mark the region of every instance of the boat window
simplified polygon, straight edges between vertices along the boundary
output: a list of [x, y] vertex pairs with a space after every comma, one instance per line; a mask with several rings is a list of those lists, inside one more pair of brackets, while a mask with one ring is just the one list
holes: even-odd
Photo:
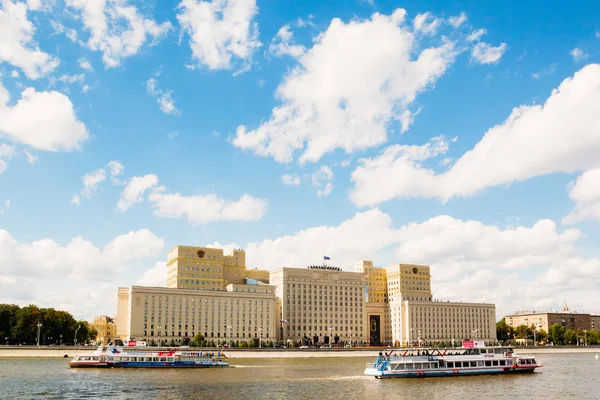
[[454, 368], [454, 362], [447, 362], [447, 368]]
[[499, 362], [501, 366], [505, 366], [506, 365], [506, 361], [504, 360], [500, 360]]
[[481, 353], [483, 354], [487, 353], [487, 349], [481, 349]]
[[430, 369], [430, 363], [423, 363], [423, 369]]
[[484, 366], [484, 361], [477, 361], [477, 366], [480, 367]]
[[410, 363], [407, 363], [406, 365], [406, 369], [409, 370], [415, 369], [414, 368], [414, 364]]
[[415, 363], [414, 365], [414, 369], [422, 369], [422, 363]]
[[512, 360], [506, 360], [506, 365], [508, 366], [512, 366], [513, 364]]
[[154, 356], [153, 361], [159, 361], [159, 357], [155, 357]]
[[532, 364], [536, 364], [536, 363], [535, 359], [531, 359]]
[[162, 362], [166, 361], [166, 357], [162, 357], [161, 356], [160, 361], [164, 361]]
[[499, 365], [499, 361], [497, 360], [493, 360], [493, 366], [498, 366]]
[[475, 361], [471, 361], [470, 363], [470, 367], [476, 367], [477, 362]]
[[405, 364], [397, 364], [395, 368], [397, 370], [404, 370], [405, 368]]
[[485, 361], [485, 366], [492, 366], [492, 362], [488, 360]]

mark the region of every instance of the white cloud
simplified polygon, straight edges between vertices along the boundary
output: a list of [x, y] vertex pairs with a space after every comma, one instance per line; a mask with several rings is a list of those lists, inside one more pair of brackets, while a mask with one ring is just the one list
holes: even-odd
[[331, 193], [333, 189], [333, 185], [332, 181], [334, 175], [330, 167], [326, 166], [321, 166], [316, 172], [312, 174], [312, 183], [315, 188], [317, 188], [317, 194], [319, 197], [323, 196], [323, 197], [327, 196]]
[[79, 195], [73, 195], [72, 200], [71, 198], [70, 204], [71, 204], [79, 206], [81, 205], [81, 199]]
[[83, 188], [81, 191], [81, 195], [86, 198], [91, 198], [100, 183], [106, 180], [106, 173], [104, 169], [98, 169], [94, 171], [86, 174], [82, 177], [83, 184]]
[[34, 88], [26, 88], [21, 95], [21, 99], [13, 106], [8, 105], [9, 97], [8, 92], [0, 83], [0, 134], [4, 133], [14, 140], [40, 150], [53, 151], [68, 151], [80, 149], [82, 143], [90, 137], [84, 124], [77, 119], [71, 102], [68, 97], [61, 93], [54, 91], [37, 92]]
[[294, 175], [285, 174], [281, 177], [283, 184], [288, 185], [299, 186], [301, 181], [301, 177]]
[[549, 66], [542, 69], [538, 72], [532, 74], [532, 77], [536, 79], [540, 79], [543, 76], [550, 75], [556, 72], [556, 64], [553, 64]]
[[133, 205], [143, 201], [145, 192], [158, 184], [158, 177], [153, 174], [148, 174], [144, 176], [136, 176], [130, 179], [122, 193], [117, 205], [118, 209], [123, 212]]
[[79, 73], [81, 74], [72, 75], [64, 74], [59, 77], [58, 80], [66, 84], [71, 84], [75, 83], [82, 84], [85, 78], [84, 73]]
[[253, 221], [261, 219], [266, 211], [268, 201], [245, 194], [236, 201], [227, 201], [214, 194], [187, 196], [176, 193], [166, 193], [162, 188], [148, 195], [148, 199], [152, 204], [154, 208], [154, 215], [159, 217], [172, 218], [181, 218], [186, 217], [189, 222], [195, 224], [200, 224], [221, 221]]
[[575, 203], [575, 207], [573, 211], [563, 218], [563, 223], [570, 224], [586, 220], [596, 220], [600, 221], [600, 168], [596, 168], [585, 172], [569, 185], [569, 196]]
[[2, 174], [7, 168], [7, 162], [4, 160], [0, 159], [0, 174]]
[[37, 44], [33, 39], [36, 28], [27, 18], [27, 4], [20, 2], [13, 2], [10, 0], [0, 0], [1, 7], [0, 12], [0, 51], [0, 62], [4, 61], [14, 66], [19, 68], [31, 79], [36, 79], [49, 73], [56, 68], [60, 61], [59, 60], [40, 50]]
[[249, 67], [253, 53], [261, 44], [258, 40], [258, 24], [253, 20], [258, 11], [255, 0], [216, 0], [210, 1], [184, 0], [179, 4], [177, 17], [183, 32], [189, 36], [189, 42], [193, 57], [199, 66], [205, 66], [211, 69], [229, 69], [241, 62], [243, 71]]
[[570, 53], [570, 54], [575, 62], [578, 62], [586, 60], [589, 56], [583, 50], [579, 48], [574, 48]]
[[294, 44], [293, 34], [290, 30], [290, 25], [285, 25], [280, 28], [275, 38], [273, 38], [269, 47], [269, 53], [279, 57], [282, 56], [288, 55], [292, 57], [297, 58], [304, 54], [305, 50], [304, 46], [300, 45]]
[[498, 62], [507, 49], [507, 45], [503, 43], [496, 47], [484, 42], [478, 42], [474, 47], [472, 51], [472, 59], [476, 62], [480, 64], [493, 64]]
[[466, 22], [467, 18], [466, 14], [462, 11], [461, 14], [457, 16], [455, 16], [448, 18], [448, 23], [454, 27], [454, 28], [458, 28], [459, 27], [465, 22]]
[[385, 143], [389, 129], [393, 129], [419, 93], [432, 86], [454, 60], [457, 52], [453, 43], [443, 38], [438, 41], [438, 46], [421, 49], [422, 44], [405, 22], [405, 10], [397, 9], [390, 15], [375, 14], [368, 20], [356, 20], [346, 23], [338, 19], [333, 19], [327, 30], [316, 37], [313, 46], [297, 59], [299, 65], [287, 74], [275, 93], [281, 104], [273, 109], [271, 118], [254, 130], [248, 130], [245, 125], [238, 126], [233, 144], [239, 148], [252, 150], [260, 155], [273, 157], [277, 162], [288, 162], [292, 160], [296, 151], [303, 151], [300, 162], [316, 162], [325, 154], [341, 148], [350, 153]]
[[14, 157], [15, 151], [15, 147], [4, 143], [0, 143], [0, 158], [12, 158], [13, 155]]
[[7, 209], [11, 207], [10, 206], [11, 204], [10, 199], [6, 199], [2, 207], [1, 209], [0, 207], [0, 215], [4, 214]]
[[430, 12], [429, 12], [419, 14], [414, 18], [413, 23], [414, 28], [415, 32], [420, 32], [426, 35], [434, 35], [441, 22], [443, 21], [433, 16]]
[[481, 28], [481, 29], [474, 30], [467, 36], [467, 40], [471, 42], [474, 41], [479, 41], [482, 36], [486, 34], [487, 34], [487, 30], [485, 28]]
[[122, 174], [124, 170], [124, 166], [119, 162], [114, 160], [109, 162], [107, 166], [108, 166], [110, 173], [111, 176], [117, 176]]
[[592, 64], [583, 68], [572, 77], [565, 79], [542, 105], [522, 106], [514, 108], [507, 120], [488, 130], [474, 148], [464, 154], [445, 172], [439, 173], [423, 163], [447, 152], [447, 144], [432, 152], [431, 144], [420, 146], [390, 146], [377, 157], [362, 159], [352, 175], [354, 186], [351, 192], [351, 201], [360, 206], [369, 206], [398, 197], [436, 197], [446, 201], [455, 196], [472, 196], [485, 188], [524, 180], [537, 176], [560, 172], [570, 173], [595, 168], [600, 165], [600, 104], [600, 65]]
[[329, 255], [333, 263], [345, 270], [353, 270], [353, 261], [370, 258], [380, 267], [397, 263], [419, 263], [431, 265], [434, 297], [445, 299], [496, 303], [499, 317], [518, 308], [546, 308], [559, 307], [565, 295], [573, 291], [578, 294], [575, 306], [584, 304], [587, 309], [600, 308], [600, 302], [593, 287], [600, 282], [597, 272], [600, 267], [600, 258], [584, 259], [578, 256], [577, 241], [583, 236], [578, 229], [558, 230], [555, 222], [541, 219], [530, 227], [522, 226], [504, 228], [475, 221], [464, 221], [443, 215], [418, 223], [410, 223], [395, 229], [391, 217], [375, 208], [355, 215], [336, 226], [319, 226], [306, 229], [291, 235], [249, 243], [245, 246], [248, 266], [272, 270], [285, 266], [300, 267], [321, 262], [323, 253]]
[[175, 103], [171, 96], [172, 91], [163, 91], [157, 87], [158, 82], [155, 78], [151, 78], [146, 81], [146, 87], [148, 94], [154, 96], [162, 111], [167, 114], [173, 115], [177, 115], [181, 112], [176, 108]]
[[99, 1], [77, 0], [65, 0], [66, 5], [74, 9], [78, 12], [84, 27], [90, 35], [86, 43], [87, 47], [93, 50], [102, 52], [104, 64], [108, 67], [115, 67], [121, 64], [124, 58], [137, 54], [149, 36], [155, 41], [165, 36], [172, 27], [169, 21], [158, 24], [152, 19], [146, 18], [138, 13], [136, 6], [128, 5], [126, 1], [117, 0]]
[[81, 68], [88, 71], [93, 71], [93, 68], [89, 60], [88, 60], [84, 57], [78, 59], [78, 63], [80, 67]]
[[38, 157], [32, 154], [26, 150], [23, 151], [23, 152], [27, 158], [27, 161], [32, 165], [36, 163], [38, 159]]
[[16, 70], [12, 70], [11, 73], [11, 77], [14, 78], [19, 78], [20, 76], [19, 72]]
[[3, 265], [2, 274], [11, 276], [49, 277], [53, 276], [85, 278], [102, 276], [123, 271], [128, 261], [156, 257], [163, 248], [165, 242], [147, 229], [143, 229], [115, 237], [110, 243], [100, 248], [78, 236], [72, 239], [67, 245], [63, 246], [50, 239], [46, 238], [29, 243], [20, 243], [15, 240], [8, 231], [0, 229], [0, 265]]
[[137, 285], [143, 286], [162, 287], [166, 287], [167, 277], [167, 267], [166, 262], [160, 262], [156, 263], [154, 267], [145, 271], [141, 279], [136, 282]]

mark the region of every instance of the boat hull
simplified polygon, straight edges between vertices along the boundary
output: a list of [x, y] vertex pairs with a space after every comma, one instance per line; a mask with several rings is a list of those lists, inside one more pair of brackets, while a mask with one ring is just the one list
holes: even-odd
[[186, 363], [182, 362], [178, 363], [160, 362], [143, 363], [135, 362], [109, 363], [87, 363], [69, 362], [69, 367], [74, 368], [214, 368], [227, 367], [230, 365], [224, 362], [212, 363]]
[[374, 368], [365, 369], [364, 376], [372, 376], [379, 379], [396, 378], [413, 378], [436, 377], [476, 376], [479, 375], [499, 375], [514, 374], [533, 373], [537, 365], [525, 368], [513, 368], [469, 369], [457, 369], [423, 370], [402, 371], [378, 370]]

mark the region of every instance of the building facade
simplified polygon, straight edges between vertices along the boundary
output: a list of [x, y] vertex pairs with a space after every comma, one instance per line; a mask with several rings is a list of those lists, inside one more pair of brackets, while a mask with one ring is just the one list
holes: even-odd
[[117, 337], [117, 329], [113, 318], [109, 317], [105, 315], [94, 317], [94, 322], [88, 324], [90, 330], [94, 328], [97, 332], [96, 339], [96, 343], [100, 345], [107, 345], [112, 339]]
[[368, 332], [369, 342], [373, 344], [400, 345], [404, 346], [423, 345], [472, 339], [496, 341], [496, 313], [494, 304], [433, 301], [431, 289], [430, 266], [407, 264], [398, 264], [381, 268], [374, 268], [371, 260], [363, 260], [355, 263], [355, 271], [365, 275], [367, 286], [365, 292], [367, 316], [369, 321]]
[[166, 345], [172, 342], [178, 345], [186, 344], [199, 332], [208, 340], [223, 344], [233, 341], [273, 341], [277, 340], [276, 301], [273, 287], [268, 285], [229, 284], [225, 290], [206, 290], [132, 286], [118, 288], [117, 323], [118, 334], [121, 339], [131, 339], [144, 340]]
[[167, 288], [173, 288], [195, 290], [224, 290], [228, 284], [243, 284], [248, 277], [268, 284], [269, 272], [264, 270], [246, 270], [245, 251], [241, 249], [234, 249], [230, 255], [224, 255], [223, 249], [191, 246], [177, 246], [168, 252], [167, 269]]
[[285, 343], [306, 341], [307, 339], [314, 343], [322, 343], [327, 344], [336, 342], [355, 343], [366, 343], [367, 339], [365, 332], [366, 320], [364, 295], [366, 286], [365, 275], [361, 273], [347, 272], [335, 267], [312, 266], [307, 269], [301, 268], [283, 268], [270, 272], [270, 284], [275, 287], [275, 293], [279, 301], [279, 310], [280, 326], [279, 339]]
[[548, 332], [551, 326], [557, 323], [561, 324], [565, 329], [569, 329], [574, 331], [579, 330], [588, 330], [592, 329], [592, 319], [590, 314], [586, 314], [573, 312], [569, 312], [568, 308], [566, 305], [562, 312], [526, 311], [522, 311], [505, 317], [506, 324], [514, 328], [523, 325]]
[[591, 329], [593, 329], [597, 331], [600, 331], [600, 315], [590, 315], [590, 325]]

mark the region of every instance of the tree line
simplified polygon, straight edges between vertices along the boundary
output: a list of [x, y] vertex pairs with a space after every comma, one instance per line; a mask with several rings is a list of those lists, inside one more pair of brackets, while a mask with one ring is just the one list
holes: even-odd
[[31, 345], [37, 344], [38, 336], [38, 325], [39, 323], [39, 345], [48, 345], [75, 344], [75, 332], [77, 331], [77, 344], [85, 343], [96, 338], [97, 333], [95, 329], [90, 329], [87, 321], [81, 320], [77, 321], [70, 313], [52, 308], [40, 308], [34, 304], [23, 307], [13, 304], [0, 304], [0, 344], [12, 345], [20, 344]]
[[556, 323], [551, 326], [548, 333], [544, 329], [535, 330], [533, 325], [531, 326], [522, 325], [515, 327], [508, 325], [504, 318], [496, 323], [497, 339], [501, 342], [513, 342], [524, 341], [526, 342], [535, 340], [537, 344], [546, 344], [551, 343], [554, 345], [575, 345], [580, 344], [595, 345], [600, 344], [600, 332], [593, 329], [587, 331], [566, 329], [562, 324]]

